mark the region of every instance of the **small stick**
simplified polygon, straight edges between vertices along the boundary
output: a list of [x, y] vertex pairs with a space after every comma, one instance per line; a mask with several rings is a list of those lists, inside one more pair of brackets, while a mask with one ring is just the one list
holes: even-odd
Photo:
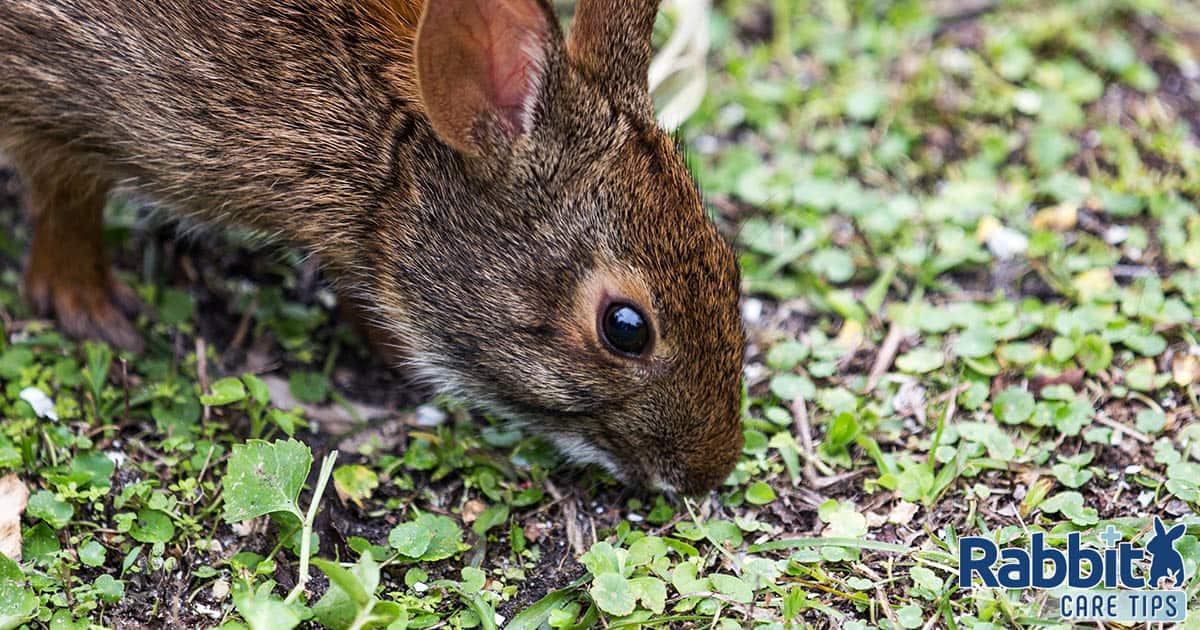
[[804, 475], [811, 482], [816, 476], [813, 463], [814, 449], [806, 402], [802, 397], [798, 397], [792, 401], [792, 410], [794, 418], [794, 424], [800, 445], [804, 452]]
[[240, 349], [248, 335], [251, 322], [254, 314], [258, 307], [258, 298], [254, 297], [250, 303], [246, 311], [243, 315], [236, 330], [233, 338], [228, 347], [234, 350]]
[[1154, 441], [1150, 437], [1143, 433], [1114, 420], [1102, 413], [1095, 416], [1095, 420], [1117, 431], [1125, 434], [1144, 444], [1150, 444]]
[[868, 393], [874, 391], [882, 378], [890, 368], [895, 358], [906, 331], [904, 326], [897, 322], [893, 322], [890, 327], [877, 355], [876, 360], [869, 374], [864, 393]]
[[[195, 351], [197, 359], [197, 375], [202, 394], [209, 394], [209, 381], [205, 342], [202, 337], [197, 337], [195, 341]], [[206, 424], [211, 418], [211, 409], [206, 404], [203, 408], [203, 419]]]

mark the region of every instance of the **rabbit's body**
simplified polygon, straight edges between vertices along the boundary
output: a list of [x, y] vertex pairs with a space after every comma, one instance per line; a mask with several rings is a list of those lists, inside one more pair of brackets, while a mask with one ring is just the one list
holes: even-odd
[[442, 0], [423, 10], [419, 1], [385, 0], [0, 0], [0, 145], [24, 178], [35, 228], [24, 288], [35, 309], [56, 315], [67, 332], [136, 347], [138, 336], [122, 312], [133, 306], [130, 292], [112, 281], [100, 243], [101, 212], [107, 190], [119, 183], [175, 213], [208, 222], [243, 225], [317, 253], [345, 299], [359, 305], [420, 376], [479, 406], [539, 429], [579, 460], [601, 463], [628, 480], [689, 491], [711, 488], [725, 477], [740, 452], [739, 387], [742, 347], [734, 256], [704, 216], [697, 191], [671, 140], [655, 126], [644, 79], [656, 1], [584, 0], [568, 47], [545, 0]]
[[404, 155], [429, 138], [415, 137], [413, 119], [420, 115], [415, 102], [411, 63], [395, 51], [411, 46], [398, 38], [410, 37], [420, 7], [395, 16], [400, 32], [383, 30], [379, 9], [366, 2], [327, 0], [137, 0], [0, 0], [0, 142], [29, 178], [42, 171], [93, 175], [103, 184], [122, 182], [166, 205], [206, 221], [233, 221], [320, 251], [326, 264], [339, 264], [355, 232], [339, 229], [353, 222], [346, 212], [369, 213], [383, 198], [412, 184], [413, 165]]

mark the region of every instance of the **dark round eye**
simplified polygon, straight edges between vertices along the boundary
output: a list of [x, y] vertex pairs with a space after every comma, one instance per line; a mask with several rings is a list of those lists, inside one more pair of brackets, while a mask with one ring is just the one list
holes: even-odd
[[607, 343], [615, 350], [626, 355], [639, 356], [645, 352], [650, 340], [650, 327], [642, 313], [632, 306], [625, 303], [614, 303], [607, 308], [601, 323], [602, 333]]

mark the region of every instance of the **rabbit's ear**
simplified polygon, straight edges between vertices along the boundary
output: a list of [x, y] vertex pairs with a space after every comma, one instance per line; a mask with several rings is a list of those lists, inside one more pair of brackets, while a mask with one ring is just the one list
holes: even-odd
[[1165, 534], [1166, 539], [1171, 540], [1179, 538], [1184, 534], [1186, 530], [1186, 525], [1183, 523], [1181, 523], [1176, 525], [1169, 530]]
[[568, 45], [570, 57], [593, 81], [599, 85], [620, 105], [633, 112], [653, 118], [653, 103], [649, 94], [648, 73], [652, 55], [652, 34], [660, 0], [579, 0]]
[[532, 130], [545, 81], [547, 67], [560, 48], [561, 36], [552, 10], [544, 0], [426, 0], [417, 35], [416, 60], [419, 91], [427, 116], [442, 139], [453, 148], [471, 155], [482, 155], [493, 143], [510, 144]]
[[1161, 520], [1157, 517], [1154, 517], [1154, 524], [1156, 537], [1165, 537], [1166, 533], [1165, 529]]

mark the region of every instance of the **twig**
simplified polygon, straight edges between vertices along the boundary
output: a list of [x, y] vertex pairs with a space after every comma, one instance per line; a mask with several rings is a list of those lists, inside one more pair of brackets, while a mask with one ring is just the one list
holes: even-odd
[[240, 349], [248, 335], [251, 322], [254, 314], [258, 307], [258, 298], [254, 297], [240, 320], [234, 336], [229, 345], [230, 349], [235, 350]]
[[906, 327], [898, 322], [893, 322], [881, 346], [875, 362], [869, 374], [864, 393], [873, 392], [884, 375], [891, 367], [906, 332]]
[[[201, 337], [197, 337], [195, 341], [195, 352], [197, 359], [197, 376], [201, 391], [204, 395], [210, 393], [209, 388], [209, 379], [207, 361], [205, 340]], [[206, 404], [203, 408], [203, 419], [206, 424], [211, 418], [211, 408]]]
[[892, 622], [894, 626], [900, 626], [899, 620], [891, 606], [886, 594], [881, 585], [876, 584], [875, 589], [877, 599], [880, 603], [888, 619]]
[[1105, 414], [1101, 413], [1095, 416], [1095, 420], [1117, 431], [1125, 434], [1144, 444], [1150, 444], [1154, 441], [1147, 435], [1112, 419], [1108, 417]]
[[[810, 421], [808, 415], [806, 402], [801, 396], [792, 401], [791, 407], [794, 419], [794, 426], [804, 458], [804, 474], [809, 483], [821, 487], [820, 483], [822, 478], [818, 476], [815, 468], [819, 468], [822, 475], [828, 476], [833, 474], [833, 470], [824, 465], [816, 456]], [[824, 484], [829, 485], [837, 481]]]
[[811, 481], [815, 476], [813, 457], [814, 449], [806, 402], [802, 397], [798, 397], [792, 401], [792, 410], [795, 428], [800, 445], [805, 457], [804, 468], [805, 477]]

